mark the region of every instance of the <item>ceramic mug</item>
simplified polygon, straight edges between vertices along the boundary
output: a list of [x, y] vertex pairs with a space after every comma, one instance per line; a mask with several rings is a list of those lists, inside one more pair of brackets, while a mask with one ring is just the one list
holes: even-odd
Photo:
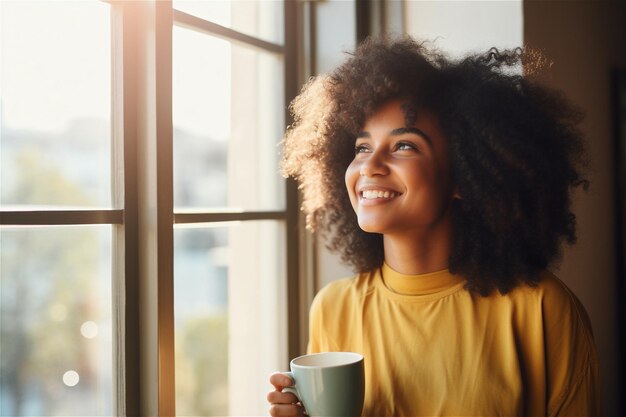
[[311, 417], [331, 416], [342, 417], [359, 417], [362, 411], [365, 391], [364, 358], [361, 354], [350, 352], [327, 352], [301, 356], [292, 360], [290, 364], [291, 372], [286, 373], [294, 382], [294, 386], [283, 389], [295, 394], [302, 403], [307, 413]]

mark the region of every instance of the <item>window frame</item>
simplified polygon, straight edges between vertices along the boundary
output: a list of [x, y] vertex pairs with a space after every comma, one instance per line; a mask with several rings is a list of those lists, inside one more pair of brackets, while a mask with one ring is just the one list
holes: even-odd
[[[175, 211], [173, 204], [172, 50], [172, 30], [176, 25], [267, 52], [284, 55], [284, 104], [292, 101], [303, 81], [302, 32], [302, 3], [284, 0], [284, 45], [275, 44], [173, 9], [171, 0], [136, 2], [103, 0], [111, 6], [111, 98], [111, 170], [112, 208], [100, 210], [0, 210], [0, 226], [26, 225], [39, 226], [112, 224], [113, 364], [113, 410], [120, 415], [176, 416], [175, 397], [174, 329], [174, 259], [173, 232], [176, 224], [266, 220], [279, 220], [285, 223], [288, 320], [288, 357], [294, 357], [303, 353], [307, 336], [306, 313], [310, 300], [311, 267], [303, 262], [310, 239], [303, 231], [297, 186], [291, 178], [286, 181], [285, 210], [259, 211]], [[290, 113], [285, 105], [285, 122], [290, 124]]]

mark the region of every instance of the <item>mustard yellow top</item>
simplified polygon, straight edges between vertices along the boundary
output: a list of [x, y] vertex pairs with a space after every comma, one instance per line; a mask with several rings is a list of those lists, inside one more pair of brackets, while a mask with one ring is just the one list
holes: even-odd
[[309, 352], [332, 351], [354, 351], [365, 355], [366, 383], [365, 416], [600, 416], [599, 380], [597, 356], [587, 315], [581, 304], [565, 284], [548, 272], [542, 273], [542, 280], [536, 288], [523, 285], [503, 296], [497, 292], [485, 298], [464, 289], [465, 279], [445, 271], [413, 276], [399, 274], [385, 264], [378, 270], [331, 283], [320, 291], [311, 306]]

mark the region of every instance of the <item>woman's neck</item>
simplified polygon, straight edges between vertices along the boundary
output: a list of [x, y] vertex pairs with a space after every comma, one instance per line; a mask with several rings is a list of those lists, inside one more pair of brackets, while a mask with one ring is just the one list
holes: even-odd
[[394, 270], [400, 273], [410, 275], [423, 274], [447, 269], [451, 252], [452, 234], [451, 222], [445, 222], [445, 224], [433, 231], [424, 232], [417, 234], [398, 233], [396, 234], [385, 234], [383, 237], [385, 262]]

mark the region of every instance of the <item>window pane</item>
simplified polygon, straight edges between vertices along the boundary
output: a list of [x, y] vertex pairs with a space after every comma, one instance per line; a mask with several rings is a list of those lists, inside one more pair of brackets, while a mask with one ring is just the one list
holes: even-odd
[[0, 233], [1, 254], [0, 281], [0, 365], [1, 369], [0, 398], [0, 416], [112, 416], [112, 365], [111, 226], [1, 228]]
[[286, 355], [285, 250], [283, 222], [275, 221], [256, 221], [252, 222], [231, 223], [227, 226], [198, 228], [176, 228], [175, 233], [175, 306], [176, 379], [176, 406], [178, 415], [185, 416], [263, 415], [267, 413], [266, 397], [269, 374], [287, 364]]
[[173, 0], [173, 7], [181, 11], [261, 39], [280, 44], [284, 43], [284, 8], [283, 1], [276, 0]]
[[175, 26], [173, 37], [173, 61], [174, 183], [174, 203], [176, 208], [223, 208], [249, 210], [268, 210], [283, 209], [285, 205], [284, 182], [278, 171], [279, 149], [277, 145], [284, 129], [283, 57], [235, 45], [225, 41]]
[[110, 5], [97, 1], [1, 1], [1, 77], [0, 90], [2, 113], [0, 124], [1, 182], [0, 202], [3, 206], [24, 205], [111, 207], [110, 174], [110, 66]]

